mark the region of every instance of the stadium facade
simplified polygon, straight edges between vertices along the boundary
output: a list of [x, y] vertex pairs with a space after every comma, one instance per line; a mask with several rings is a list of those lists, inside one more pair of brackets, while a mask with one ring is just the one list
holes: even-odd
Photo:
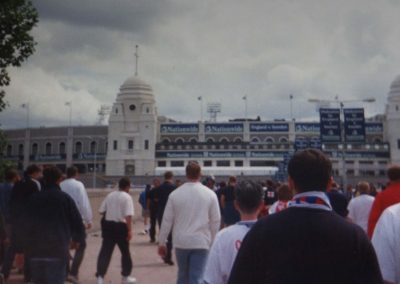
[[180, 174], [188, 160], [197, 160], [202, 166], [205, 173], [217, 175], [282, 175], [288, 159], [297, 148], [313, 147], [322, 149], [333, 161], [334, 175], [341, 176], [345, 171], [347, 177], [353, 177], [358, 180], [365, 177], [378, 179], [384, 177], [388, 164], [400, 162], [400, 75], [396, 78], [390, 86], [385, 113], [365, 120], [365, 139], [363, 143], [340, 142], [332, 143], [320, 143], [320, 122], [299, 122], [292, 120], [266, 121], [245, 119], [235, 119], [224, 122], [214, 122], [200, 121], [196, 123], [187, 123], [177, 122], [157, 114], [156, 102], [151, 86], [136, 76], [127, 79], [121, 86], [111, 110], [108, 125], [58, 127], [4, 130], [8, 143], [3, 158], [14, 161], [21, 170], [31, 163], [56, 165], [63, 169], [70, 165], [75, 165], [83, 172], [97, 172], [109, 176], [154, 176], [168, 169]]

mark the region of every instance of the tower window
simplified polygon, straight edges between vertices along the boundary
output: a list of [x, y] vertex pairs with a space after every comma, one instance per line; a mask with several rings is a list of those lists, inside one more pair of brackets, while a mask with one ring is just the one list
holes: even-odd
[[131, 104], [129, 107], [130, 110], [133, 111], [137, 108], [136, 107], [134, 104]]
[[132, 140], [128, 140], [128, 149], [129, 151], [133, 151], [134, 145], [134, 141]]
[[144, 142], [144, 146], [145, 150], [148, 150], [149, 148], [149, 140], [145, 140]]
[[115, 108], [115, 114], [118, 114], [118, 108]]
[[400, 139], [398, 139], [397, 142], [398, 146], [397, 144], [399, 150], [400, 148]]
[[399, 106], [397, 104], [395, 108], [397, 112], [398, 110], [399, 112]]
[[118, 146], [118, 142], [119, 141], [115, 140], [113, 142], [113, 150], [117, 150]]

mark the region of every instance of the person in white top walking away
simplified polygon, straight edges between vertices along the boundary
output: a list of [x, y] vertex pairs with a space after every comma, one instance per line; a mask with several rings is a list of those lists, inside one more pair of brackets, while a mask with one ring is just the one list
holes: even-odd
[[159, 243], [158, 252], [161, 257], [165, 257], [166, 253], [166, 243], [168, 235], [172, 229], [172, 238], [174, 246], [178, 268], [177, 284], [198, 284], [202, 283], [203, 274], [209, 250], [213, 240], [218, 231], [220, 224], [220, 213], [217, 196], [214, 192], [199, 182], [201, 175], [201, 169], [197, 162], [189, 162], [186, 168], [186, 176], [188, 181], [176, 189], [169, 196], [163, 217], [159, 237]]
[[234, 192], [235, 196], [234, 207], [239, 211], [240, 215], [241, 221], [224, 229], [219, 231], [211, 248], [204, 273], [204, 284], [223, 284], [227, 283], [234, 262], [242, 241], [245, 236], [250, 229], [257, 221], [257, 217], [264, 205], [263, 199], [264, 193], [261, 185], [248, 181], [244, 181], [239, 183]]
[[[67, 179], [60, 183], [61, 190], [69, 195], [74, 201], [82, 217], [83, 222], [86, 229], [90, 229], [92, 225], [92, 211], [91, 207], [86, 190], [82, 182], [77, 180], [78, 174], [78, 169], [73, 166], [67, 169]], [[81, 265], [86, 247], [86, 234], [85, 237], [79, 245], [76, 250], [72, 261], [71, 268], [68, 263], [68, 280], [73, 283], [78, 283], [79, 266]]]
[[400, 283], [400, 211], [400, 203], [387, 208], [380, 217], [374, 231], [372, 239], [372, 243], [375, 249], [381, 271], [385, 284], [391, 284]]
[[357, 187], [360, 194], [359, 196], [354, 198], [350, 200], [348, 207], [348, 218], [352, 220], [355, 224], [359, 225], [367, 234], [368, 226], [368, 220], [372, 206], [375, 198], [369, 195], [370, 191], [370, 187], [368, 182], [363, 181], [358, 183]]
[[134, 215], [134, 209], [132, 197], [128, 193], [131, 186], [130, 180], [128, 177], [124, 177], [119, 180], [119, 190], [111, 192], [102, 203], [99, 210], [100, 214], [103, 214], [103, 218], [101, 222], [102, 236], [103, 240], [97, 262], [97, 270], [96, 274], [97, 278], [97, 284], [104, 284], [104, 277], [107, 271], [115, 245], [118, 245], [121, 253], [122, 275], [122, 284], [131, 284], [136, 283], [136, 278], [130, 276], [132, 269], [132, 261], [129, 248], [129, 242], [132, 238], [132, 219]]

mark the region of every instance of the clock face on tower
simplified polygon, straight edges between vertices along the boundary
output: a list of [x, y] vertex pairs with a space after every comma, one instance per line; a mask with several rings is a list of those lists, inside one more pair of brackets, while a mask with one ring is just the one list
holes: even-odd
[[129, 107], [130, 110], [133, 111], [137, 108], [136, 107], [134, 104], [131, 104]]

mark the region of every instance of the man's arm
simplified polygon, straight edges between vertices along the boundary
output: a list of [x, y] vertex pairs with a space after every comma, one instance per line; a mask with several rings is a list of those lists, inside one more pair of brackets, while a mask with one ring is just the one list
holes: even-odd
[[210, 222], [209, 222], [212, 239], [214, 240], [215, 237], [219, 230], [221, 222], [221, 218], [220, 211], [218, 203], [218, 199], [216, 195], [214, 194], [213, 193], [212, 202], [210, 207], [209, 214]]
[[125, 219], [127, 227], [127, 240], [129, 241], [131, 240], [133, 235], [132, 232], [132, 216], [125, 216]]
[[93, 218], [91, 205], [89, 200], [87, 192], [83, 184], [81, 184], [80, 195], [81, 202], [82, 206], [81, 210], [82, 214], [82, 218], [85, 223], [87, 227], [87, 229], [90, 229], [92, 224], [92, 218]]
[[368, 222], [368, 236], [371, 240], [373, 235], [373, 234], [376, 224], [377, 223], [379, 218], [382, 213], [381, 199], [380, 194], [378, 194], [375, 199], [372, 206], [369, 217]]
[[159, 234], [159, 245], [158, 252], [160, 256], [164, 257], [166, 253], [166, 247], [165, 247], [168, 236], [172, 228], [172, 227], [174, 220], [174, 214], [173, 201], [169, 197], [164, 212], [163, 217]]

